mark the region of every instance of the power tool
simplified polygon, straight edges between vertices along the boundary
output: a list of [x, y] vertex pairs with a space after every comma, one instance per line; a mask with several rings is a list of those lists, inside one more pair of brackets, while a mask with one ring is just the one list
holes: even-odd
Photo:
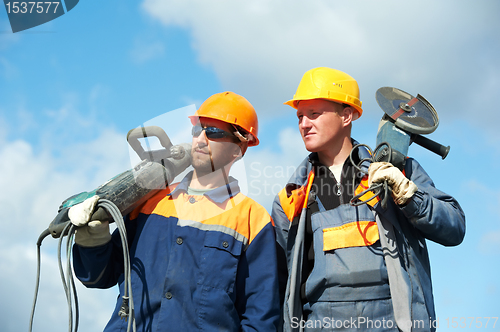
[[[82, 202], [87, 198], [97, 195], [102, 199], [106, 199], [115, 204], [124, 216], [147, 200], [160, 190], [165, 188], [174, 178], [185, 170], [191, 163], [190, 145], [185, 143], [174, 146], [162, 128], [155, 126], [147, 127], [140, 127], [130, 130], [127, 135], [127, 142], [137, 154], [141, 160], [135, 167], [116, 176], [90, 192], [84, 192], [70, 197], [61, 203], [57, 215], [50, 225], [48, 229], [54, 238], [58, 238], [69, 221], [68, 212], [71, 206]], [[139, 139], [147, 137], [157, 137], [163, 148], [158, 150], [144, 150]], [[93, 214], [91, 220], [112, 221], [111, 216], [102, 208], [98, 208]]]
[[439, 119], [436, 110], [424, 97], [418, 94], [416, 98], [400, 89], [389, 87], [382, 87], [376, 91], [376, 99], [379, 105], [385, 113], [380, 122], [377, 137], [376, 143], [378, 150], [375, 156], [375, 161], [385, 161], [390, 162], [401, 170], [403, 170], [409, 147], [413, 142], [439, 155], [445, 160], [451, 147], [446, 147], [421, 135], [429, 134], [435, 131], [439, 124]]
[[[385, 113], [380, 121], [376, 141], [376, 148], [372, 151], [368, 146], [361, 144], [354, 147], [351, 152], [351, 161], [360, 172], [367, 173], [366, 166], [361, 166], [366, 162], [388, 162], [403, 171], [406, 163], [409, 147], [413, 142], [439, 155], [445, 159], [449, 152], [451, 146], [444, 146], [421, 135], [433, 133], [439, 124], [438, 114], [432, 105], [422, 96], [418, 94], [415, 98], [410, 94], [394, 87], [381, 87], [376, 92], [376, 101]], [[385, 209], [390, 190], [386, 182], [382, 184], [375, 184], [351, 199], [351, 205], [359, 205], [367, 203], [358, 199], [369, 191], [382, 196], [381, 206]], [[357, 165], [353, 161], [353, 152], [361, 146], [365, 146], [370, 150], [371, 158], [361, 160]]]
[[[133, 300], [131, 288], [131, 269], [126, 232], [123, 217], [142, 204], [159, 191], [165, 188], [181, 173], [191, 164], [191, 145], [185, 143], [174, 146], [162, 128], [156, 126], [140, 127], [130, 130], [127, 135], [128, 143], [137, 154], [141, 160], [135, 167], [116, 176], [90, 192], [84, 192], [66, 199], [59, 208], [57, 215], [46, 230], [40, 235], [37, 244], [37, 274], [34, 299], [30, 318], [29, 331], [32, 331], [40, 278], [40, 268], [41, 256], [40, 249], [43, 239], [50, 234], [55, 238], [59, 238], [59, 247], [58, 254], [59, 268], [68, 303], [69, 315], [69, 331], [78, 331], [78, 303], [69, 256], [66, 265], [66, 274], [64, 271], [61, 254], [62, 241], [63, 237], [67, 237], [67, 256], [69, 254], [73, 236], [76, 228], [70, 221], [68, 214], [70, 208], [86, 199], [95, 195], [99, 196], [97, 208], [92, 215], [91, 220], [115, 222], [122, 242], [124, 258], [124, 278], [126, 285], [121, 308], [119, 315], [129, 321], [127, 331], [135, 330], [135, 324]], [[138, 139], [157, 136], [162, 148], [154, 151], [148, 147], [146, 152]], [[75, 305], [76, 313], [75, 318], [73, 312], [73, 305]]]

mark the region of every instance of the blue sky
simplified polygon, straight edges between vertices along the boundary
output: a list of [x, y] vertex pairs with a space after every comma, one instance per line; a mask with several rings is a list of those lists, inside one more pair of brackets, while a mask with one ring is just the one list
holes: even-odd
[[[354, 124], [352, 137], [373, 147], [382, 112], [375, 100], [376, 89], [385, 86], [397, 87], [413, 95], [422, 94], [439, 112], [440, 127], [428, 137], [452, 148], [445, 160], [417, 146], [411, 146], [409, 154], [419, 160], [439, 188], [457, 198], [466, 213], [467, 232], [463, 245], [447, 248], [429, 242], [437, 314], [441, 331], [452, 331], [453, 318], [469, 327], [473, 317], [500, 317], [498, 276], [500, 272], [500, 226], [497, 209], [500, 204], [496, 175], [499, 170], [499, 119], [497, 96], [500, 92], [500, 3], [491, 0], [395, 1], [307, 1], [264, 0], [248, 2], [227, 0], [201, 1], [185, 0], [128, 2], [112, 0], [106, 2], [82, 1], [70, 12], [49, 23], [15, 34], [11, 32], [6, 11], [0, 10], [0, 206], [2, 212], [0, 242], [0, 282], [2, 331], [15, 332], [27, 329], [35, 282], [37, 238], [53, 218], [61, 201], [75, 193], [90, 190], [131, 166], [125, 134], [131, 129], [145, 123], [162, 123], [175, 144], [188, 139], [182, 117], [166, 113], [193, 104], [197, 106], [213, 93], [229, 90], [243, 95], [256, 107], [260, 122], [258, 147], [251, 148], [238, 167], [248, 194], [269, 209], [274, 196], [296, 166], [307, 155], [297, 130], [294, 110], [282, 103], [292, 97], [303, 73], [313, 67], [326, 66], [346, 71], [359, 82], [364, 113]], [[49, 237], [43, 243], [42, 277], [34, 331], [67, 331], [67, 309], [56, 261], [57, 241]], [[102, 330], [112, 311], [117, 290], [90, 290], [79, 287], [82, 332]], [[493, 319], [485, 329], [484, 320], [481, 330], [500, 331], [500, 322], [493, 328]]]

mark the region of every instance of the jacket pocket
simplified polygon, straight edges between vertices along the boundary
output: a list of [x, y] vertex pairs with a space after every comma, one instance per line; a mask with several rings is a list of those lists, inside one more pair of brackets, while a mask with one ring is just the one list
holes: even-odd
[[346, 301], [379, 298], [379, 295], [385, 288], [380, 291], [376, 290], [371, 291], [364, 287], [377, 288], [381, 285], [387, 285], [387, 275], [382, 251], [380, 247], [379, 232], [373, 213], [366, 206], [354, 207], [343, 205], [335, 209], [313, 214], [312, 218], [315, 260], [314, 267], [308, 280], [309, 290], [317, 292], [317, 297], [322, 296], [319, 289], [330, 288], [331, 297], [343, 297]]
[[201, 273], [199, 283], [202, 285], [224, 290], [227, 292], [233, 292], [238, 264], [243, 248], [243, 244], [230, 235], [214, 231], [208, 231], [205, 238], [201, 256]]
[[323, 251], [328, 251], [343, 248], [366, 246], [370, 246], [379, 240], [379, 234], [378, 227], [375, 221], [356, 221], [336, 227], [332, 227], [323, 229]]

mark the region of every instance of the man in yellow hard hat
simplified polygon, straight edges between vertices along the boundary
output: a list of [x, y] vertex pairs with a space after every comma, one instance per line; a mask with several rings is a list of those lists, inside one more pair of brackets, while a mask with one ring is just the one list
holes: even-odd
[[[403, 173], [389, 163], [371, 163], [366, 176], [356, 170], [350, 159], [351, 149], [358, 143], [351, 138], [352, 122], [363, 114], [357, 82], [350, 75], [335, 69], [322, 67], [309, 70], [304, 75], [292, 100], [285, 103], [296, 109], [300, 132], [306, 148], [311, 153], [300, 165], [285, 187], [277, 196], [273, 205], [272, 216], [276, 226], [279, 260], [280, 289], [284, 331], [432, 331], [436, 326], [428, 257], [425, 238], [444, 245], [457, 245], [463, 240], [465, 229], [465, 217], [457, 201], [450, 196], [436, 189], [431, 179], [414, 159], [409, 158]], [[392, 198], [384, 209], [373, 194], [366, 199], [368, 204], [352, 206], [350, 200], [373, 183], [385, 181], [391, 186]], [[355, 165], [371, 155], [362, 146], [352, 153]]]
[[[279, 309], [275, 234], [271, 218], [264, 208], [240, 192], [237, 180], [228, 176], [232, 164], [244, 155], [247, 147], [259, 144], [257, 115], [252, 105], [243, 97], [232, 92], [223, 92], [209, 97], [190, 118], [192, 125], [192, 148], [191, 153], [193, 170], [180, 182], [160, 192], [127, 216], [125, 221], [130, 247], [130, 260], [133, 266], [131, 276], [137, 331], [276, 331], [279, 319]], [[89, 288], [110, 288], [118, 283], [122, 296], [124, 291], [122, 249], [119, 233], [110, 234], [107, 222], [97, 226], [93, 222], [77, 230], [74, 249], [74, 265], [76, 276]], [[126, 331], [128, 322], [119, 318], [120, 298], [105, 331]], [[83, 218], [87, 221], [91, 218], [88, 212]]]

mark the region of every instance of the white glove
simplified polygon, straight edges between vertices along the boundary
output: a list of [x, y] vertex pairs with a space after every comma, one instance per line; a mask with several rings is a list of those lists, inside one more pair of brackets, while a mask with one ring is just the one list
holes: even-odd
[[111, 235], [109, 231], [109, 222], [93, 221], [89, 221], [93, 213], [98, 200], [99, 200], [99, 196], [96, 195], [87, 199], [83, 202], [72, 206], [68, 212], [69, 219], [74, 225], [80, 227], [76, 230], [75, 237], [75, 243], [85, 247], [97, 247], [105, 244], [111, 240]]
[[391, 194], [394, 200], [397, 205], [404, 205], [414, 194], [418, 188], [413, 182], [406, 178], [398, 168], [387, 162], [376, 162], [370, 164], [368, 172], [368, 185], [370, 186], [374, 183], [380, 183], [386, 181], [391, 188], [392, 189]]

